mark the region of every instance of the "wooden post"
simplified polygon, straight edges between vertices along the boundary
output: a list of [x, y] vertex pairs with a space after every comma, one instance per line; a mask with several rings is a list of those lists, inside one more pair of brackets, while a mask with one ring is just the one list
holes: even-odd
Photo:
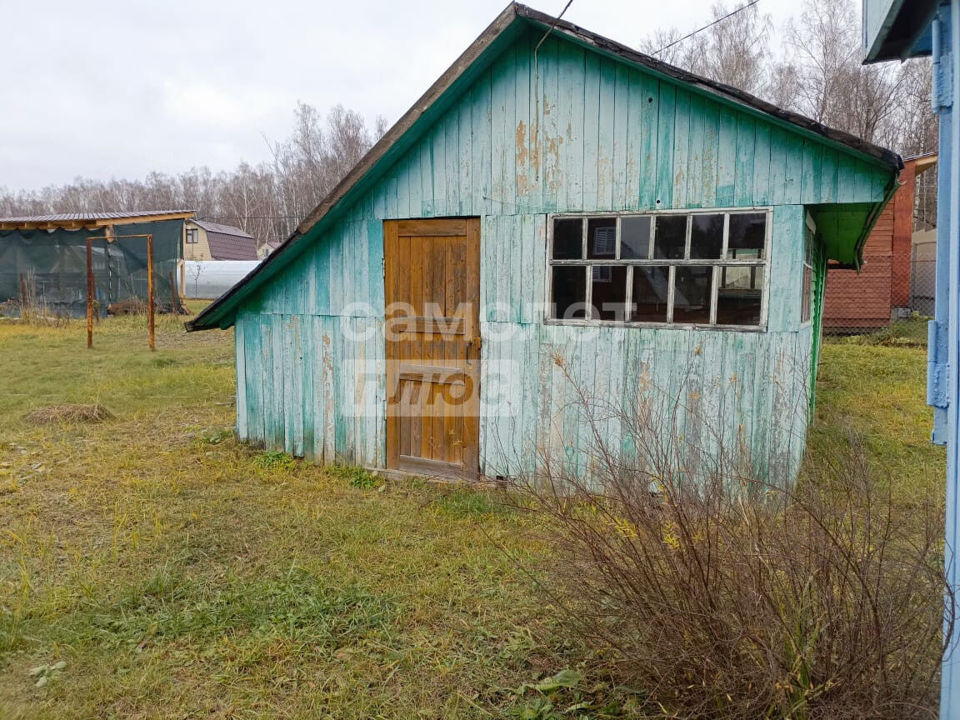
[[88, 349], [92, 348], [93, 340], [93, 300], [94, 290], [92, 260], [92, 239], [88, 237], [86, 243], [86, 260], [87, 282], [87, 345]]
[[147, 234], [147, 249], [148, 291], [149, 321], [149, 346], [151, 351], [155, 350], [155, 319], [154, 296], [154, 280], [152, 251], [153, 249], [153, 241], [152, 234]]

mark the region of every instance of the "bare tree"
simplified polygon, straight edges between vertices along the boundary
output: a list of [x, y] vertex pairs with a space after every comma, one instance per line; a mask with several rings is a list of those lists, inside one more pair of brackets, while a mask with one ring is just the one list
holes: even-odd
[[[899, 65], [861, 66], [859, 20], [854, 0], [803, 0], [799, 17], [781, 29], [786, 44], [780, 54], [771, 50], [772, 22], [754, 6], [739, 9], [720, 1], [711, 8], [714, 24], [688, 38], [675, 28], [655, 32], [642, 42], [642, 48], [662, 61], [764, 97], [776, 104], [909, 155], [937, 150], [937, 120], [930, 108], [929, 61], [915, 60]], [[142, 180], [96, 180], [80, 178], [69, 184], [32, 191], [0, 189], [0, 215], [117, 210], [184, 208], [197, 210], [199, 217], [239, 226], [262, 242], [283, 240], [386, 131], [386, 121], [379, 116], [371, 133], [360, 115], [337, 104], [325, 117], [313, 106], [301, 102], [295, 107], [292, 132], [285, 140], [266, 140], [272, 161], [255, 165], [240, 163], [234, 171], [214, 173], [204, 166], [173, 176], [153, 172]], [[935, 218], [935, 194], [930, 191], [924, 217]]]
[[175, 176], [152, 172], [142, 180], [97, 180], [81, 178], [63, 186], [49, 186], [36, 191], [13, 191], [0, 187], [0, 216], [27, 215], [61, 212], [124, 211], [183, 208], [197, 211], [199, 217], [238, 226], [262, 242], [286, 239], [297, 225], [353, 166], [385, 130], [386, 123], [382, 117], [377, 117], [373, 138], [360, 114], [337, 105], [324, 119], [315, 107], [301, 102], [295, 107], [293, 132], [285, 141], [267, 141], [273, 162], [253, 165], [242, 161], [234, 171], [214, 174], [207, 167], [193, 168]]
[[715, 80], [752, 93], [758, 92], [764, 83], [764, 66], [769, 53], [769, 35], [772, 25], [769, 15], [761, 15], [755, 5], [738, 9], [718, 1], [711, 9], [714, 24], [686, 39], [675, 28], [655, 33], [644, 42], [644, 48], [659, 59]]
[[889, 122], [897, 106], [903, 80], [903, 71], [888, 65], [861, 65], [859, 23], [855, 7], [850, 0], [805, 0], [799, 22], [790, 22], [787, 27], [787, 42], [792, 54], [792, 65], [797, 78], [797, 108], [819, 122], [848, 131], [868, 141], [884, 140], [889, 128]]

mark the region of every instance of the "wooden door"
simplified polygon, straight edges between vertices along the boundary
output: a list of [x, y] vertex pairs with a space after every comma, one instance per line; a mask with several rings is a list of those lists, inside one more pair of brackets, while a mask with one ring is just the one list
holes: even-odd
[[384, 222], [387, 389], [387, 461], [390, 468], [425, 474], [474, 478], [478, 476], [480, 332], [479, 323], [479, 219], [433, 219]]

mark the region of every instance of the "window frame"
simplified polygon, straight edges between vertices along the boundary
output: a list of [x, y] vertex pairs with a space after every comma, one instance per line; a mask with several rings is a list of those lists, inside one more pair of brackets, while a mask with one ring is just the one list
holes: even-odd
[[[773, 206], [749, 206], [741, 207], [699, 208], [646, 211], [555, 213], [547, 215], [547, 238], [544, 324], [586, 327], [602, 326], [671, 329], [702, 329], [726, 332], [766, 332], [768, 326], [773, 210]], [[665, 322], [621, 320], [602, 320], [593, 318], [592, 297], [593, 272], [586, 272], [585, 297], [587, 318], [552, 318], [553, 288], [553, 266], [601, 266], [627, 266], [624, 306], [630, 308], [632, 303], [634, 267], [659, 266], [668, 268], [667, 318]], [[724, 224], [721, 254], [725, 256], [728, 250], [730, 214], [766, 214], [762, 260], [690, 259], [693, 216], [724, 214]], [[764, 275], [762, 282], [760, 320], [757, 325], [744, 325], [716, 324], [717, 304], [720, 271], [724, 267], [758, 267], [763, 269]], [[712, 267], [710, 323], [681, 323], [673, 322], [676, 267]], [[687, 217], [683, 258], [679, 259], [653, 257], [655, 235], [656, 217], [681, 215]], [[647, 259], [621, 259], [621, 220], [625, 217], [651, 217]], [[581, 259], [553, 260], [554, 222], [567, 219], [582, 220]], [[588, 220], [595, 218], [617, 218], [614, 258], [588, 258]]]
[[[812, 326], [814, 317], [815, 281], [816, 276], [814, 264], [816, 260], [817, 244], [817, 226], [810, 213], [806, 213], [804, 231], [803, 254], [801, 264], [801, 302], [799, 319], [801, 328], [806, 328]], [[808, 268], [810, 273], [809, 295], [806, 294], [807, 290], [805, 281]], [[806, 312], [807, 318], [803, 319]]]
[[[199, 244], [199, 230], [196, 228], [185, 228], [185, 244]], [[193, 238], [191, 241], [191, 237]]]

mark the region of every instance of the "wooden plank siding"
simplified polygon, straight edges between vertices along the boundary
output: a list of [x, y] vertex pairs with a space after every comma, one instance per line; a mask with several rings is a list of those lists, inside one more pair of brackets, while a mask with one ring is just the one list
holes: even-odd
[[[598, 400], [665, 403], [669, 397], [696, 398], [695, 409], [684, 410], [676, 425], [677, 437], [694, 438], [707, 448], [744, 441], [754, 467], [792, 473], [801, 456], [805, 440], [812, 326], [801, 326], [800, 311], [805, 205], [881, 201], [888, 170], [767, 121], [749, 109], [721, 102], [693, 88], [663, 79], [554, 36], [544, 41], [535, 59], [532, 50], [542, 33], [525, 33], [493, 63], [331, 229], [245, 304], [237, 314], [238, 434], [245, 440], [326, 462], [346, 462], [383, 467], [385, 455], [383, 219], [481, 217], [481, 332], [483, 339], [481, 390], [480, 469], [486, 476], [511, 475], [532, 470], [540, 453], [553, 454], [575, 471], [587, 472], [596, 460], [589, 433], [575, 413], [570, 378], [583, 383]], [[657, 211], [665, 209], [773, 206], [768, 327], [762, 332], [640, 328], [586, 328], [545, 324], [548, 214], [555, 212]], [[634, 453], [614, 419], [603, 421], [610, 444]]]

